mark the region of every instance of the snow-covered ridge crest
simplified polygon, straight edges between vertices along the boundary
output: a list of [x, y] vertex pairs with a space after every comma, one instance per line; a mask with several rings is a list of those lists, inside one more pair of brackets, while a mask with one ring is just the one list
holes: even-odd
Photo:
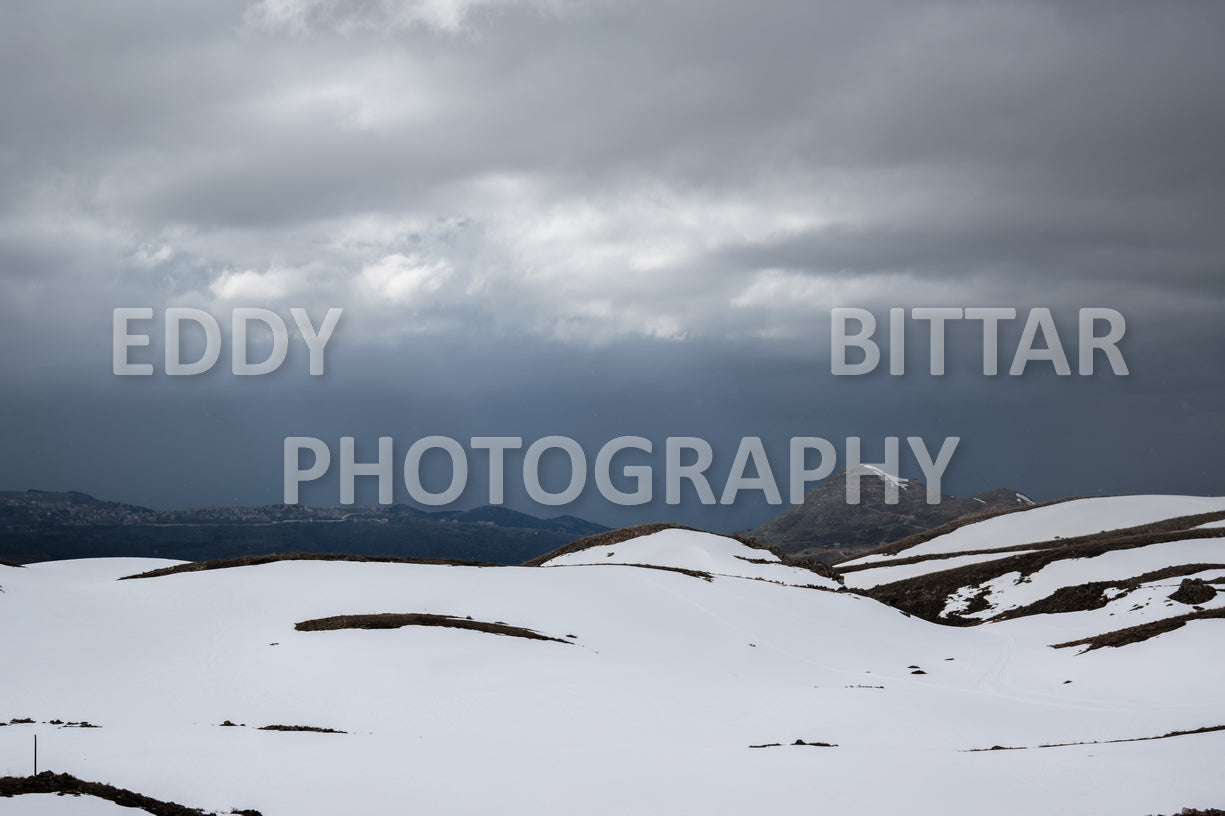
[[[819, 567], [796, 565], [777, 551], [734, 538], [677, 526], [646, 525], [640, 528], [633, 528], [590, 537], [531, 563], [547, 567], [565, 567], [603, 565], [646, 567], [678, 570], [713, 576], [766, 580], [789, 585], [839, 589], [840, 583]], [[644, 530], [644, 535], [632, 535], [638, 529]]]

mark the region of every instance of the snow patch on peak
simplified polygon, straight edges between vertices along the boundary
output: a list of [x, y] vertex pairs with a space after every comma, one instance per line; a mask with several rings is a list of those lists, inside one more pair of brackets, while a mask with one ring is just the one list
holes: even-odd
[[861, 464], [848, 468], [848, 475], [870, 475], [879, 477], [887, 483], [891, 483], [895, 485], [900, 489], [908, 489], [910, 485], [910, 479], [899, 477], [877, 466], [868, 464]]

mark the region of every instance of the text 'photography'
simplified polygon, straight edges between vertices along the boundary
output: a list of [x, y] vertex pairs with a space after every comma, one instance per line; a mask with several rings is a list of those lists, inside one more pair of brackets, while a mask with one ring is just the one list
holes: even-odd
[[654, 0], [12, 0], [0, 12], [0, 425], [0, 816], [515, 814], [744, 814], [1198, 816], [1225, 814], [1225, 473], [1225, 150], [1225, 5], [1199, 2]]

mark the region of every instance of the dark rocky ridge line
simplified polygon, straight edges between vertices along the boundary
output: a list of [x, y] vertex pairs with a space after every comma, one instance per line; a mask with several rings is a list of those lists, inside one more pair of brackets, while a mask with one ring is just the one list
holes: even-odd
[[[1189, 575], [1216, 569], [1225, 569], [1225, 564], [1215, 563], [1196, 563], [1168, 567], [1123, 580], [1094, 582], [1060, 588], [1049, 596], [1032, 604], [1002, 613], [993, 617], [990, 621], [1001, 621], [1038, 614], [1045, 614], [1090, 611], [1104, 607], [1114, 599], [1106, 598], [1106, 590], [1117, 589], [1129, 593], [1138, 589], [1145, 583]], [[1214, 593], [1204, 601], [1192, 601], [1192, 603], [1203, 603], [1215, 596], [1215, 590], [1209, 585], [1201, 583]], [[1187, 603], [1177, 596], [1177, 591], [1170, 599]]]
[[[159, 800], [125, 789], [102, 783], [85, 781], [68, 774], [58, 774], [48, 770], [33, 776], [0, 778], [0, 797], [8, 798], [31, 794], [87, 795], [112, 802], [122, 807], [139, 809], [156, 816], [200, 816], [209, 812], [196, 808], [187, 807], [176, 803]], [[234, 810], [229, 812], [235, 816], [263, 816], [258, 810]]]
[[1158, 636], [1181, 628], [1191, 621], [1197, 620], [1225, 618], [1225, 609], [1198, 610], [1198, 611], [1174, 617], [1162, 619], [1097, 635], [1053, 645], [1053, 648], [1069, 648], [1077, 646], [1087, 646], [1081, 653], [1107, 647], [1119, 647], [1145, 641]]
[[[970, 525], [996, 517], [1052, 506], [1085, 498], [1073, 496], [1022, 506], [1002, 508], [984, 511], [976, 515], [959, 518], [881, 546], [856, 557], [865, 557], [871, 555], [893, 555]], [[896, 561], [889, 563], [900, 563]]]
[[747, 746], [751, 749], [758, 749], [780, 747], [790, 747], [799, 746], [814, 747], [835, 748], [839, 745], [825, 742], [807, 742], [801, 739], [798, 739], [790, 744], [776, 743], [758, 744]]
[[713, 582], [715, 575], [709, 572], [680, 567], [637, 563], [611, 563], [601, 564], [594, 564], [576, 565], [580, 567], [616, 567], [642, 569], [648, 569], [676, 573], [703, 580], [707, 582]]
[[[1225, 511], [1215, 511], [1207, 513], [1178, 517], [1132, 527], [1108, 530], [1086, 535], [1053, 539], [1030, 543], [1009, 545], [1004, 547], [924, 554], [878, 562], [842, 565], [838, 567], [839, 572], [845, 573], [877, 568], [907, 565], [967, 556], [1054, 549], [1099, 541], [1104, 537], [1113, 537], [1121, 540], [1124, 535], [1139, 536], [1168, 533], [1186, 533], [1185, 538], [1205, 538], [1216, 537], [1211, 533], [1215, 528], [1198, 531], [1193, 529], [1207, 523], [1225, 519]], [[924, 534], [922, 540], [911, 543], [901, 542], [864, 555], [889, 555], [899, 553], [944, 534], [933, 530], [930, 535]], [[985, 519], [970, 519], [958, 524], [954, 529]], [[1065, 499], [1049, 503], [1058, 504]], [[1155, 540], [1149, 543], [1160, 543]]]
[[479, 567], [499, 567], [504, 565], [473, 561], [383, 556], [368, 556], [337, 553], [276, 553], [267, 555], [251, 556], [186, 563], [122, 577], [118, 580], [153, 578], [186, 573], [254, 566], [287, 561], [309, 561], [410, 564]]
[[[1174, 541], [1205, 540], [1225, 537], [1225, 528], [1187, 529], [1224, 517], [1225, 513], [1217, 512], [1175, 518], [1152, 524], [1077, 537], [1036, 543], [1026, 548], [1035, 551], [963, 566], [879, 585], [860, 593], [930, 621], [960, 625], [973, 625], [981, 622], [955, 615], [940, 617], [951, 594], [965, 587], [978, 586], [1012, 572], [1027, 576], [1057, 561], [1075, 558], [1089, 558], [1109, 552]], [[929, 559], [916, 559], [912, 563]]]
[[[1082, 746], [1087, 745], [1105, 745], [1162, 740], [1185, 736], [1225, 731], [1225, 725], [1218, 725], [1189, 730], [1172, 731], [1163, 735], [1155, 736], [1106, 740], [1095, 740], [1079, 742], [1042, 744], [1034, 748], [1038, 749]], [[1007, 747], [998, 745], [987, 749], [967, 749], [969, 753], [1005, 750], [1031, 750], [1030, 746]]]
[[264, 731], [287, 732], [302, 732], [332, 734], [346, 734], [347, 732], [340, 730], [315, 726], [273, 724], [260, 727], [256, 730]]

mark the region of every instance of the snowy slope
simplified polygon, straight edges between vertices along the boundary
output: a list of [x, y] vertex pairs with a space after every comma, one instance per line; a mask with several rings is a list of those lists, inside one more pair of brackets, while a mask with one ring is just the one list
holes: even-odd
[[134, 810], [108, 801], [89, 796], [59, 796], [55, 794], [34, 794], [7, 801], [0, 798], [0, 809], [11, 808], [14, 813], [20, 812], [23, 816], [133, 816]]
[[[6, 571], [0, 602], [0, 722], [27, 717], [37, 722], [0, 727], [0, 775], [28, 773], [31, 738], [38, 733], [42, 766], [214, 811], [256, 807], [266, 816], [313, 814], [768, 813], [1131, 814], [1168, 813], [1225, 802], [1219, 763], [1225, 731], [1150, 741], [1040, 748], [1044, 744], [1132, 739], [1225, 724], [1220, 621], [1204, 621], [1123, 649], [1050, 649], [1051, 643], [1081, 634], [1040, 616], [970, 628], [940, 626], [850, 592], [821, 591], [774, 582], [789, 569], [717, 536], [658, 534], [559, 558], [547, 568], [486, 568], [409, 564], [293, 561], [116, 581], [166, 563], [127, 559], [57, 562]], [[421, 613], [522, 627], [565, 643], [434, 626], [371, 630], [297, 631], [294, 624], [331, 615]], [[607, 563], [616, 559], [713, 573], [713, 581], [670, 570]], [[271, 724], [331, 728], [344, 734], [258, 731]], [[0, 814], [30, 813], [22, 799], [0, 799]], [[94, 729], [58, 727], [51, 720], [89, 721]], [[63, 814], [93, 815], [65, 797]], [[1026, 750], [977, 752], [998, 745]]]
[[1225, 498], [1147, 495], [1082, 499], [1037, 507], [976, 522], [934, 539], [891, 555], [871, 555], [853, 560], [847, 564], [887, 563], [904, 558], [985, 549], [996, 549], [1133, 527], [1176, 517], [1213, 512], [1225, 511]]
[[[894, 563], [880, 560], [875, 557], [857, 559], [839, 564], [839, 568], [853, 567], [843, 572], [843, 578], [846, 586], [863, 590], [869, 589], [888, 583], [914, 578], [968, 565], [993, 562], [999, 560], [1000, 555], [996, 553], [980, 553], [965, 555], [955, 555], [951, 557], [931, 558], [914, 562]], [[1034, 550], [1020, 550], [1007, 553], [1012, 555], [1030, 552]], [[867, 568], [853, 568], [862, 564]]]
[[815, 586], [837, 590], [841, 585], [834, 580], [803, 568], [784, 564], [778, 555], [768, 550], [751, 548], [732, 538], [686, 529], [667, 529], [616, 544], [597, 546], [556, 556], [545, 561], [544, 566], [604, 565], [608, 564], [656, 566], [665, 568], [694, 570], [718, 576], [750, 578], [773, 581], [795, 586]]

